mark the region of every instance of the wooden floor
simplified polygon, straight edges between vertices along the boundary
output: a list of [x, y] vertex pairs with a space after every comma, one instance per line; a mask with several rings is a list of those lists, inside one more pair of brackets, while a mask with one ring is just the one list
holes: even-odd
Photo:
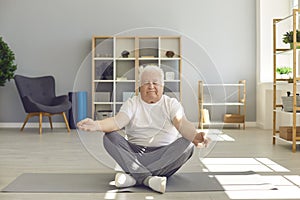
[[[2, 189], [17, 177], [23, 173], [47, 173], [51, 172], [60, 173], [78, 173], [111, 172], [114, 170], [104, 165], [92, 156], [86, 149], [78, 136], [77, 132], [73, 129], [70, 134], [64, 129], [44, 129], [42, 137], [38, 133], [38, 129], [32, 129], [26, 128], [22, 134], [18, 129], [0, 129], [0, 188]], [[299, 145], [296, 153], [292, 153], [290, 144], [278, 141], [276, 145], [272, 145], [272, 134], [271, 130], [263, 130], [255, 128], [246, 128], [246, 130], [238, 129], [224, 129], [223, 132], [235, 140], [233, 141], [223, 141], [217, 142], [214, 148], [205, 158], [267, 158], [288, 170], [284, 172], [275, 170], [268, 172], [258, 172], [259, 174], [276, 176], [293, 175], [300, 175], [300, 154]], [[2, 193], [0, 195], [0, 199], [6, 200], [19, 199], [38, 200], [42, 199], [49, 200], [63, 200], [76, 199], [80, 200], [93, 199], [128, 199], [132, 200], [143, 199], [180, 199], [223, 200], [236, 198], [225, 192], [209, 192], [171, 193], [159, 194], [154, 192], [146, 193], [118, 193], [111, 195], [104, 193], [95, 193], [91, 194], [85, 193]], [[200, 161], [197, 151], [191, 159], [181, 170], [185, 172], [202, 170], [205, 166]], [[241, 193], [239, 197], [242, 199], [251, 199], [251, 196]], [[269, 199], [268, 195], [261, 199]], [[296, 189], [299, 189], [299, 185], [295, 184]], [[229, 167], [225, 164], [220, 167]], [[281, 199], [293, 199], [290, 197]], [[287, 189], [286, 194], [289, 193]]]

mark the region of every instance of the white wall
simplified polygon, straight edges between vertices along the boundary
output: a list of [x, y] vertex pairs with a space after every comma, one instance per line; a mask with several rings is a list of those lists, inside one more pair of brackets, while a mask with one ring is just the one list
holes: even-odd
[[[273, 95], [270, 95], [270, 93], [273, 89], [273, 25], [273, 18], [283, 18], [291, 14], [291, 1], [273, 0], [256, 0], [257, 14], [257, 78], [257, 109], [256, 116], [258, 128], [259, 127], [266, 129], [272, 129], [273, 117], [272, 107], [273, 101]], [[291, 28], [291, 18], [282, 24], [278, 25], [277, 38], [277, 42], [279, 46], [283, 44], [279, 44], [282, 39], [282, 34]], [[289, 57], [282, 57], [278, 56], [278, 63], [280, 66], [280, 62], [284, 63], [288, 62]], [[280, 46], [284, 48], [287, 48], [287, 46]]]
[[[145, 34], [155, 34], [159, 35], [165, 32], [183, 35], [184, 41], [183, 46], [185, 59], [183, 73], [185, 79], [183, 104], [189, 119], [195, 122], [197, 121], [197, 80], [205, 78], [211, 81], [223, 81], [227, 83], [236, 82], [240, 79], [246, 79], [248, 95], [247, 113], [246, 121], [256, 121], [256, 53], [255, 0], [228, 0], [224, 1], [216, 0], [194, 0], [186, 2], [179, 0], [154, 0], [150, 1], [134, 0], [127, 1], [109, 0], [54, 0], [50, 1], [42, 0], [0, 0], [0, 33], [15, 53], [18, 66], [17, 74], [36, 76], [50, 74], [55, 76], [57, 83], [57, 94], [63, 94], [72, 91], [77, 72], [83, 73], [77, 78], [88, 86], [90, 82], [90, 61], [88, 55], [91, 49], [91, 39], [93, 35], [113, 35], [125, 33], [130, 30], [141, 29], [145, 27], [156, 27], [152, 29], [146, 29]], [[4, 87], [0, 87], [0, 122], [23, 122], [25, 114], [15, 88], [13, 80]]]
[[[290, 13], [290, 6], [288, 1], [276, 0], [256, 0], [257, 12], [257, 42], [258, 40], [257, 49], [257, 53], [258, 83], [265, 82], [273, 82], [273, 18], [282, 18], [288, 16]], [[285, 27], [278, 26], [283, 30], [278, 32], [278, 39], [281, 40], [281, 32], [286, 30]]]

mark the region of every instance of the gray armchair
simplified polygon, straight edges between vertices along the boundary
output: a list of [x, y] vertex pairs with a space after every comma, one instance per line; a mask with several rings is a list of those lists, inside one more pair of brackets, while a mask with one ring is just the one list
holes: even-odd
[[51, 129], [53, 129], [52, 122], [52, 116], [57, 114], [62, 115], [67, 128], [68, 132], [70, 132], [70, 128], [66, 116], [65, 112], [71, 108], [71, 103], [69, 100], [67, 95], [56, 96], [55, 91], [55, 81], [53, 76], [33, 77], [27, 77], [19, 75], [15, 75], [14, 79], [17, 88], [24, 108], [26, 113], [28, 113], [21, 129], [22, 132], [27, 122], [31, 117], [35, 116], [39, 116], [39, 133], [42, 134], [42, 117], [46, 115], [49, 119]]

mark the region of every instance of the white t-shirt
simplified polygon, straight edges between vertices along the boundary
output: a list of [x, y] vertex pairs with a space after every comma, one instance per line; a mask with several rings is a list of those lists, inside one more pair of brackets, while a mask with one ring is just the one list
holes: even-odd
[[125, 130], [129, 141], [138, 145], [145, 146], [154, 146], [152, 147], [167, 145], [175, 141], [180, 135], [175, 126], [171, 123], [175, 116], [181, 117], [184, 116], [183, 108], [179, 102], [175, 98], [171, 98], [165, 95], [157, 102], [152, 104], [149, 104], [143, 101], [140, 95], [138, 95], [126, 101], [119, 111], [125, 113], [129, 117], [130, 121], [125, 127]]

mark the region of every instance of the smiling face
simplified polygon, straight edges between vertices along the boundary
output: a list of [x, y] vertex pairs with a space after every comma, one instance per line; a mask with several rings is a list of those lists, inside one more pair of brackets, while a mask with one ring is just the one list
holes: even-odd
[[156, 70], [150, 71], [150, 70], [144, 72], [141, 77], [141, 81], [140, 92], [142, 100], [146, 102], [147, 103], [154, 103], [158, 102], [161, 98], [163, 94], [163, 86], [161, 74], [160, 72]]

